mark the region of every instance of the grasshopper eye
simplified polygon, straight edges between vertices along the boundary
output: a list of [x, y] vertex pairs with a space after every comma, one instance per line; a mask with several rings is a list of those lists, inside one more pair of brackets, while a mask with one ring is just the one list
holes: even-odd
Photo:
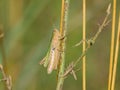
[[55, 50], [55, 46], [54, 48], [51, 49], [54, 50]]

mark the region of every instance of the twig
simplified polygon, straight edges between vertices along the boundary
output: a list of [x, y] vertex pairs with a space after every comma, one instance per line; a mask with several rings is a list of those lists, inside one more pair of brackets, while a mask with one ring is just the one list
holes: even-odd
[[114, 52], [114, 44], [115, 32], [115, 28], [116, 22], [115, 24], [116, 20], [116, 0], [113, 0], [113, 10], [112, 15], [113, 13], [112, 18], [112, 25], [111, 38], [111, 46], [110, 50], [111, 48], [110, 53], [110, 57], [109, 70], [108, 84], [108, 90], [111, 90], [111, 84], [112, 76], [113, 62], [113, 58], [114, 54], [113, 56]]
[[113, 72], [111, 86], [111, 90], [115, 90], [115, 82], [116, 76], [117, 64], [119, 51], [119, 46], [120, 40], [119, 42], [120, 33], [119, 35], [120, 31], [120, 12], [119, 14], [119, 22], [117, 36], [116, 41], [116, 45], [115, 54], [113, 68]]
[[12, 80], [10, 74], [8, 77], [6, 74], [4, 70], [2, 65], [0, 63], [0, 70], [2, 74], [3, 78], [4, 79], [0, 79], [0, 82], [5, 81], [5, 82], [7, 89], [8, 90], [12, 90]]
[[[90, 39], [86, 41], [88, 45], [85, 50], [79, 58], [72, 64], [71, 63], [72, 66], [70, 68], [66, 69], [65, 74], [64, 72], [63, 77], [66, 73], [67, 76], [73, 69], [81, 60], [86, 54], [88, 50], [91, 46], [95, 44], [97, 37], [98, 37], [105, 26], [106, 25], [108, 25], [105, 23], [108, 23], [108, 20], [110, 13], [109, 14], [110, 10], [111, 4], [109, 4], [108, 8], [106, 12], [107, 12], [106, 16], [103, 22], [99, 27], [98, 31], [95, 35], [95, 36]], [[108, 13], [108, 11], [109, 11], [109, 12]], [[80, 42], [81, 44], [81, 41]], [[77, 43], [77, 45], [78, 45], [78, 44]]]
[[[60, 33], [62, 37], [66, 36], [67, 24], [68, 9], [69, 5], [69, 0], [62, 0], [61, 14], [60, 30]], [[65, 40], [67, 39], [65, 39], [61, 41], [60, 46], [60, 50], [64, 52], [61, 53], [60, 62], [60, 67], [58, 75], [58, 81], [56, 90], [62, 90], [63, 85], [64, 81], [64, 79], [65, 78], [61, 77], [64, 73], [64, 69], [65, 59], [65, 52], [64, 54], [65, 50]]]
[[67, 78], [67, 76], [70, 72], [71, 75], [73, 75], [74, 79], [77, 80], [76, 72], [80, 71], [82, 69], [80, 68], [79, 68], [75, 70], [73, 70], [73, 64], [75, 63], [71, 62], [73, 63], [70, 63], [66, 70], [67, 71], [63, 74], [65, 75], [62, 75], [62, 77]]

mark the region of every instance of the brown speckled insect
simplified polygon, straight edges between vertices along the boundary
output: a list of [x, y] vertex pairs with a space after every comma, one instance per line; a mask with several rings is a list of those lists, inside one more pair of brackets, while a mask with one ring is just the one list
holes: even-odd
[[50, 74], [52, 71], [57, 69], [58, 67], [58, 65], [60, 61], [60, 53], [59, 49], [60, 51], [60, 46], [61, 36], [59, 30], [55, 29], [54, 29], [52, 38], [49, 50], [48, 49], [47, 55], [43, 58], [44, 59], [40, 61], [40, 65], [41, 64], [45, 65], [43, 66], [48, 68], [47, 69], [48, 74]]

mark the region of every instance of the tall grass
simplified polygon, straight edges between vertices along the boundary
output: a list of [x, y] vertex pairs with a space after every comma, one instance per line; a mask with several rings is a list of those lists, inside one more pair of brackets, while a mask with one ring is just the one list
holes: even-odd
[[116, 18], [116, 0], [113, 0], [113, 7], [112, 20], [112, 25], [111, 38], [111, 45], [110, 58], [109, 71], [108, 85], [108, 90], [111, 90], [111, 84], [112, 76], [113, 64], [114, 50], [114, 46], [115, 32]]
[[[83, 0], [83, 40], [86, 40], [86, 0]], [[82, 81], [83, 85], [83, 90], [86, 90], [86, 54], [83, 58], [83, 83]], [[86, 42], [83, 42], [83, 54], [86, 48]]]
[[116, 76], [117, 70], [116, 72], [117, 68], [117, 65], [119, 52], [120, 43], [119, 45], [120, 41], [120, 14], [119, 12], [119, 17], [118, 26], [118, 30], [116, 39], [116, 43], [115, 54], [113, 68], [113, 72], [111, 86], [111, 90], [115, 90], [115, 84]]

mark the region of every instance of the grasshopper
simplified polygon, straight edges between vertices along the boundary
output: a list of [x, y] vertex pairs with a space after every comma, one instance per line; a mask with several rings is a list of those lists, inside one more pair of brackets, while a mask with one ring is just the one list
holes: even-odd
[[55, 29], [54, 29], [51, 42], [50, 47], [47, 53], [47, 55], [43, 58], [44, 59], [40, 61], [40, 65], [44, 64], [42, 65], [45, 67], [47, 67], [47, 71], [49, 75], [52, 71], [57, 69], [60, 62], [60, 54], [61, 56], [60, 48], [61, 39], [62, 40], [64, 39], [62, 38], [60, 33], [59, 30]]

